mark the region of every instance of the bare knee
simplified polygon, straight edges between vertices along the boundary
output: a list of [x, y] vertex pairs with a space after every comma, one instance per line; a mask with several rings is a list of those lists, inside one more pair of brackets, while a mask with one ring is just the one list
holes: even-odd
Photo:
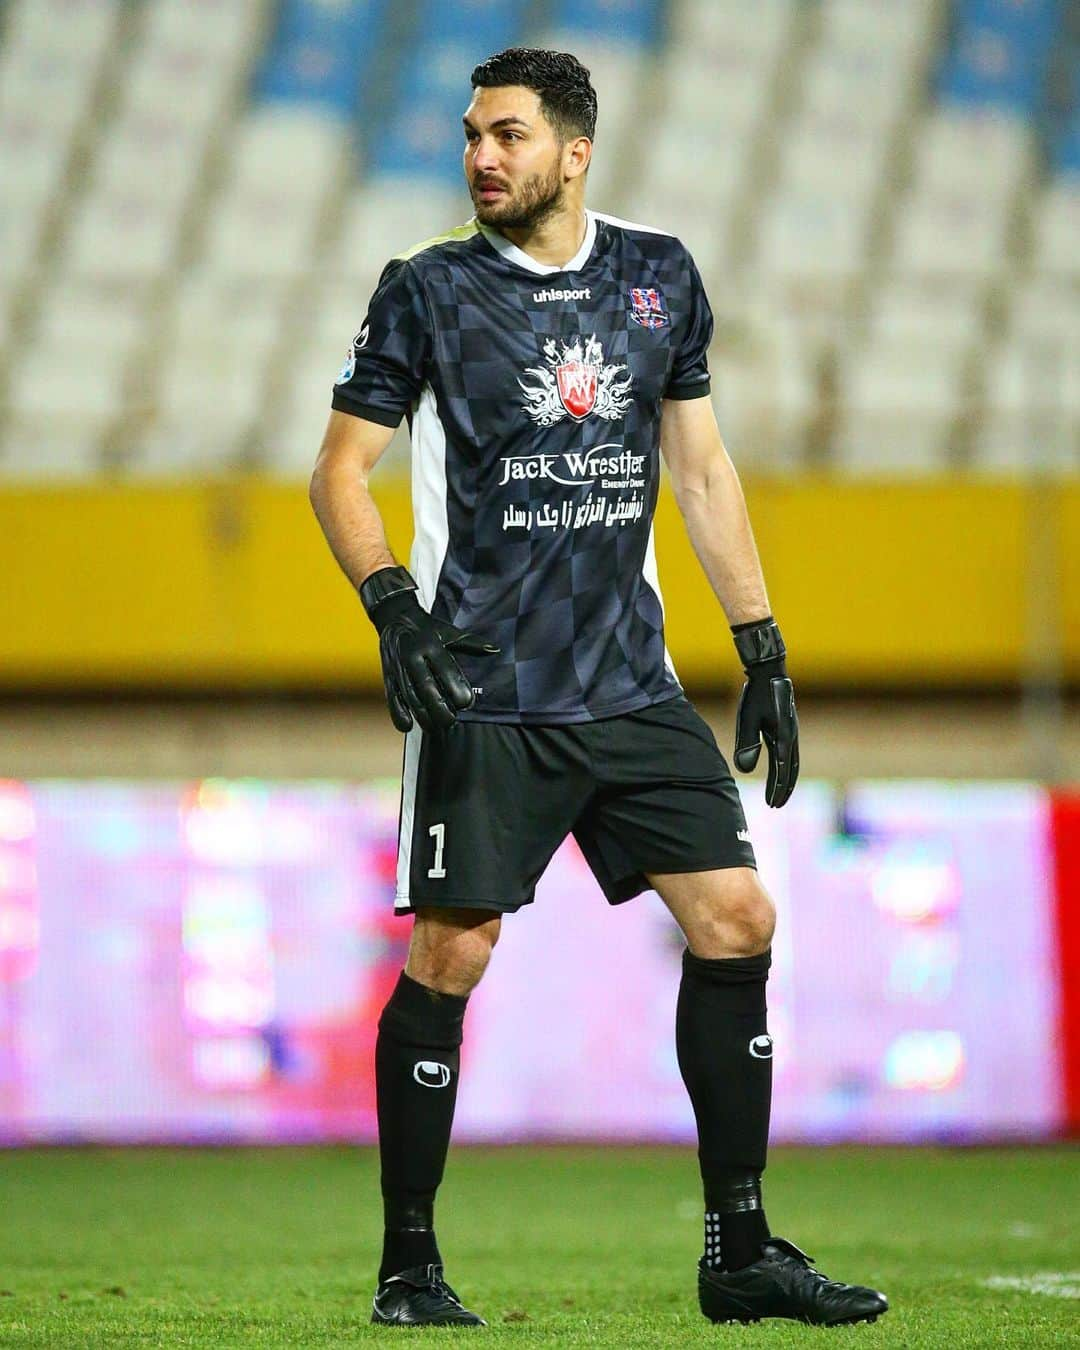
[[729, 940], [738, 950], [732, 955], [751, 956], [766, 952], [770, 947], [774, 934], [776, 922], [775, 905], [764, 887], [755, 879], [754, 883], [741, 893], [729, 912], [728, 921], [731, 931]]
[[415, 920], [405, 972], [413, 979], [429, 988], [462, 996], [468, 995], [482, 978], [500, 931], [501, 917], [486, 910], [428, 908], [419, 910]]
[[676, 915], [682, 923], [690, 949], [696, 955], [705, 959], [749, 957], [766, 952], [771, 944], [775, 928], [775, 905], [753, 871], [747, 871], [743, 876], [727, 878], [721, 889], [708, 895], [688, 914]]

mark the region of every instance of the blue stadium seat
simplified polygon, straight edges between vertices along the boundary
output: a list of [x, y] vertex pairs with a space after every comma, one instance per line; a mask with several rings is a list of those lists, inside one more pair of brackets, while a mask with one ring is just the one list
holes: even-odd
[[450, 7], [441, 0], [423, 0], [417, 15], [417, 41], [395, 84], [396, 99], [384, 134], [379, 138], [373, 167], [376, 174], [410, 174], [456, 185], [461, 184], [462, 114], [469, 102], [469, 77], [475, 65], [496, 51], [521, 41], [526, 5], [523, 0], [464, 0]]
[[339, 0], [331, 5], [319, 0], [284, 0], [269, 48], [255, 82], [254, 97], [258, 102], [292, 102], [320, 106], [347, 119], [355, 115], [363, 100], [365, 60], [377, 49], [389, 6], [388, 0]]
[[1045, 44], [1051, 39], [1060, 21], [1062, 8], [1059, 0], [960, 0], [956, 17], [958, 27], [978, 27], [1005, 33], [1013, 33], [1022, 41], [1030, 41]]
[[419, 7], [418, 30], [424, 43], [466, 42], [487, 48], [489, 54], [511, 45], [520, 37], [525, 7], [523, 0], [457, 0], [451, 5], [442, 0], [428, 0]]
[[1038, 110], [1044, 85], [1045, 64], [1023, 59], [1022, 54], [995, 35], [989, 39], [981, 33], [974, 41], [964, 43], [951, 61], [944, 66], [938, 84], [939, 98], [948, 103], [997, 108], [1033, 117]]
[[1046, 75], [1052, 45], [1063, 21], [1060, 0], [961, 0], [956, 9], [954, 36], [939, 73], [938, 94], [945, 102], [992, 108], [1024, 116], [1037, 118], [1043, 110]]
[[555, 0], [551, 23], [554, 31], [586, 33], [603, 41], [641, 45], [651, 45], [657, 41], [660, 33], [660, 5], [657, 0]]
[[1080, 109], [1076, 109], [1071, 122], [1056, 140], [1052, 148], [1053, 167], [1058, 174], [1073, 176], [1080, 182]]

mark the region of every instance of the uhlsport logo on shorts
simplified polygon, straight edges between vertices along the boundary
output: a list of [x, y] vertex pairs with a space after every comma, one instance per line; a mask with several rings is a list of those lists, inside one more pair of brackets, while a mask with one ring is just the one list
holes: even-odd
[[771, 1059], [773, 1052], [773, 1042], [771, 1036], [767, 1034], [754, 1036], [749, 1043], [749, 1052], [752, 1057], [759, 1059]]
[[416, 1063], [413, 1072], [413, 1077], [418, 1084], [430, 1088], [445, 1088], [450, 1082], [451, 1072], [448, 1066], [439, 1062], [423, 1060]]
[[560, 342], [551, 337], [543, 346], [548, 366], [528, 368], [519, 383], [524, 395], [523, 407], [528, 416], [540, 426], [551, 426], [570, 416], [576, 423], [594, 415], [609, 421], [622, 420], [630, 406], [631, 375], [620, 376], [627, 366], [618, 364], [605, 364], [601, 343], [593, 336]]

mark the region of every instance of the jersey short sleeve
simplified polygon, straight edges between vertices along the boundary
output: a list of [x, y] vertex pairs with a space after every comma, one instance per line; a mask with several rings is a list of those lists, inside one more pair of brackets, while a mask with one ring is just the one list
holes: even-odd
[[684, 316], [677, 324], [673, 337], [676, 343], [676, 353], [664, 394], [665, 398], [683, 400], [707, 396], [710, 392], [710, 377], [707, 358], [714, 331], [713, 317], [701, 277], [690, 255], [686, 252], [686, 299]]
[[411, 266], [404, 260], [393, 260], [384, 270], [370, 302], [365, 322], [354, 338], [333, 391], [332, 408], [393, 428], [420, 396], [430, 355], [431, 339], [429, 313], [424, 294]]

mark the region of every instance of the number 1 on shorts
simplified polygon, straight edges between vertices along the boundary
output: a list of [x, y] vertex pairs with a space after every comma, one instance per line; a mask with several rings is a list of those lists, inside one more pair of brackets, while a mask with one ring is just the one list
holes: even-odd
[[428, 833], [435, 841], [435, 850], [434, 865], [428, 869], [427, 876], [434, 879], [446, 878], [446, 872], [443, 866], [443, 859], [445, 840], [445, 823], [437, 823], [429, 828]]

